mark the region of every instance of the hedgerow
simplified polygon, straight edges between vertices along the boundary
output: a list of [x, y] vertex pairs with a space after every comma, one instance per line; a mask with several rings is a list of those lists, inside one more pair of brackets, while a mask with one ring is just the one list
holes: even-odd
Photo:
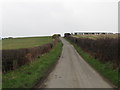
[[66, 38], [68, 38], [68, 39], [75, 43], [79, 46], [85, 51], [89, 53], [95, 58], [101, 61], [102, 62], [108, 62], [112, 63], [113, 70], [114, 69], [115, 69], [119, 67], [120, 66], [119, 61], [120, 55], [118, 55], [118, 50], [120, 50], [120, 47], [118, 47], [120, 44], [120, 38], [100, 38], [93, 40], [95, 39], [85, 38], [78, 38], [70, 36]]
[[12, 70], [13, 70], [25, 64], [28, 64], [35, 60], [36, 57], [39, 57], [44, 54], [48, 52], [56, 45], [57, 41], [58, 40], [54, 40], [53, 42], [46, 44], [44, 44], [44, 45], [31, 48], [16, 49], [8, 50], [2, 50], [2, 72], [6, 72]]

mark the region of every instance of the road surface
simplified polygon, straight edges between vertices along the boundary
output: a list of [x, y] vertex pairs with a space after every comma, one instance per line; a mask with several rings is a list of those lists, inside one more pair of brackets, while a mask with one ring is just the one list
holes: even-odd
[[105, 81], [94, 69], [89, 66], [77, 52], [71, 44], [63, 38], [60, 38], [63, 43], [63, 50], [60, 58], [54, 70], [50, 74], [46, 80], [44, 82], [40, 88], [42, 87], [47, 88], [112, 88], [112, 86]]

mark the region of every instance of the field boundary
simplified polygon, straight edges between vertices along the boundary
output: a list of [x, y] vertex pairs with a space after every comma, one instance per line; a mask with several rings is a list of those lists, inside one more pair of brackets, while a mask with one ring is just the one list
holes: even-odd
[[15, 70], [4, 74], [3, 77], [3, 89], [6, 88], [35, 88], [35, 87], [40, 81], [41, 80], [45, 79], [43, 78], [45, 77], [49, 74], [47, 73], [50, 73], [53, 67], [56, 63], [61, 53], [62, 49], [61, 50], [62, 46], [62, 43], [59, 41], [52, 50], [48, 53], [47, 53], [40, 57], [37, 57], [35, 61], [28, 65], [24, 65], [18, 69]]
[[2, 50], [2, 72], [4, 73], [9, 71], [14, 70], [23, 65], [30, 63], [34, 61], [36, 57], [39, 57], [44, 54], [48, 52], [56, 45], [57, 41], [58, 40], [54, 40], [53, 42], [46, 44], [44, 44], [44, 45], [31, 48], [14, 49], [12, 50]]
[[[94, 58], [88, 53], [83, 50], [79, 47], [77, 47], [79, 46], [67, 38], [64, 38], [71, 43], [74, 47], [76, 50], [88, 64], [96, 71], [101, 75], [104, 80], [108, 81], [108, 83], [109, 83], [115, 88], [119, 87], [119, 81], [120, 80], [116, 81], [118, 79], [116, 79], [119, 74], [117, 72], [119, 71], [115, 70], [117, 71], [113, 70], [111, 70], [113, 69], [108, 66], [106, 65], [108, 64], [103, 64], [98, 60], [97, 60]], [[111, 78], [107, 75], [110, 75], [106, 73], [109, 73], [113, 75], [114, 77], [111, 76]], [[106, 70], [103, 70], [102, 66], [106, 68]], [[97, 67], [100, 66], [102, 67]]]

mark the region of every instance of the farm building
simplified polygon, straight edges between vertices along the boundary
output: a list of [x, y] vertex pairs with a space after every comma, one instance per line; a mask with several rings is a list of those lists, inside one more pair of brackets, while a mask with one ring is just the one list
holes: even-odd
[[71, 35], [70, 33], [64, 33], [64, 37], [67, 37]]
[[114, 33], [106, 32], [74, 32], [74, 35], [95, 35], [108, 34], [112, 34]]

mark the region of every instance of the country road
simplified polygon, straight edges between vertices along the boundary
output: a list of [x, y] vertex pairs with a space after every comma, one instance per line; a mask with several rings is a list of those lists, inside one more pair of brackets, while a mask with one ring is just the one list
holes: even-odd
[[[42, 87], [47, 88], [112, 88], [112, 86], [103, 79], [92, 67], [87, 64], [77, 52], [71, 44], [63, 38], [60, 38], [63, 43], [63, 50], [60, 58], [56, 66], [53, 71], [52, 71], [48, 77], [44, 82], [42, 85]], [[41, 88], [41, 86], [38, 87]]]

